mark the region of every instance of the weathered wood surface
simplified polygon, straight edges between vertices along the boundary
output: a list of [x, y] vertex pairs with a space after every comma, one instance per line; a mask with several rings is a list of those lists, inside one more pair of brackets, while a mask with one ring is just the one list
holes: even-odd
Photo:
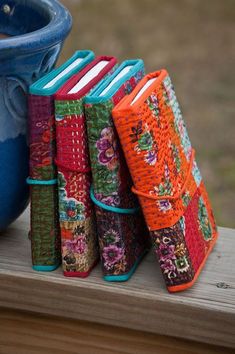
[[87, 322], [56, 317], [51, 317], [34, 314], [17, 312], [7, 309], [0, 311], [0, 353], [3, 354], [173, 354], [214, 354], [218, 353], [223, 354], [230, 354], [234, 353], [233, 349], [221, 347], [216, 347], [209, 344], [192, 342], [187, 340], [178, 339], [144, 332]]
[[148, 255], [129, 282], [125, 283], [108, 283], [101, 280], [101, 267], [97, 266], [88, 279], [69, 279], [62, 276], [61, 268], [51, 273], [39, 273], [31, 270], [30, 249], [30, 243], [28, 239], [28, 217], [27, 213], [0, 236], [0, 307], [12, 309], [30, 311], [46, 315], [51, 315], [132, 329], [162, 335], [178, 337], [228, 347], [235, 347], [235, 230], [220, 228], [220, 236], [218, 242], [197, 282], [193, 288], [182, 293], [172, 294], [167, 293], [158, 267], [152, 253]]

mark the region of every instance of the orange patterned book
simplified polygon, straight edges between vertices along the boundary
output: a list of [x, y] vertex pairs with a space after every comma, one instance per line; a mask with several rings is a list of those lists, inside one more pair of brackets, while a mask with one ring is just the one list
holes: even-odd
[[215, 243], [217, 236], [217, 230], [212, 210], [202, 178], [195, 159], [195, 152], [191, 145], [176, 95], [169, 76], [166, 70], [161, 70], [145, 76], [130, 95], [126, 96], [112, 111], [114, 121], [134, 184], [132, 191], [137, 194], [150, 232], [155, 250], [167, 288], [171, 292], [180, 291], [191, 287], [197, 278], [207, 258]]

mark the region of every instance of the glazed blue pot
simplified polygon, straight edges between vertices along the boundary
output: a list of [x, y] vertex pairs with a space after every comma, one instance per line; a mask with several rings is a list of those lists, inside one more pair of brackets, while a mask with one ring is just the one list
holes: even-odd
[[0, 230], [4, 229], [23, 212], [28, 203], [28, 188], [26, 184], [28, 173], [27, 115], [27, 93], [29, 85], [51, 70], [57, 59], [63, 43], [71, 28], [72, 20], [68, 11], [57, 0], [0, 0], [0, 33], [11, 36], [0, 40]]

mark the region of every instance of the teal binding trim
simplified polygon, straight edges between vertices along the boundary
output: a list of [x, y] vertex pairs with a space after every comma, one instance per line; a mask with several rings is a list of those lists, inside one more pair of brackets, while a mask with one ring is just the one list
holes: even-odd
[[139, 264], [148, 251], [148, 249], [147, 248], [139, 258], [138, 258], [129, 272], [121, 275], [107, 275], [103, 276], [103, 279], [109, 282], [124, 282], [129, 280], [137, 268]]
[[121, 208], [116, 207], [107, 205], [96, 199], [94, 195], [93, 187], [91, 187], [90, 191], [90, 195], [91, 199], [95, 205], [96, 205], [105, 210], [116, 213], [123, 214], [136, 214], [140, 209], [140, 207], [132, 208], [129, 209]]
[[31, 179], [29, 176], [26, 180], [27, 184], [32, 185], [53, 185], [58, 183], [58, 180], [56, 179], [47, 180], [43, 180]]
[[[55, 94], [58, 90], [70, 77], [78, 72], [94, 59], [95, 56], [93, 52], [89, 50], [82, 50], [80, 51], [76, 51], [74, 55], [61, 66], [53, 70], [49, 73], [34, 83], [29, 87], [29, 93], [31, 94], [45, 96], [49, 96]], [[76, 65], [68, 72], [55, 82], [51, 87], [45, 88], [44, 87], [57, 76], [61, 73], [77, 59], [83, 59], [80, 63]]]
[[[132, 77], [139, 71], [142, 70], [144, 71], [144, 63], [142, 59], [133, 59], [131, 60], [127, 60], [123, 62], [122, 63], [113, 73], [113, 74], [104, 79], [92, 90], [91, 90], [90, 94], [86, 96], [84, 100], [85, 104], [94, 103], [99, 103], [104, 102], [110, 99], [118, 90], [122, 85]], [[103, 91], [111, 82], [126, 66], [130, 66], [130, 65], [134, 66], [121, 78], [109, 89], [106, 95], [100, 96], [99, 96]]]
[[60, 263], [56, 263], [58, 264], [45, 266], [39, 265], [33, 265], [32, 268], [37, 271], [48, 272], [55, 270], [60, 266]]

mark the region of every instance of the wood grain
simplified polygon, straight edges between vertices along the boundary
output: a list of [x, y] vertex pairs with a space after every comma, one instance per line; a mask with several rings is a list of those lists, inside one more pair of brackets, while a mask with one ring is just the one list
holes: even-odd
[[52, 318], [47, 316], [43, 316], [5, 310], [0, 310], [0, 354], [54, 354], [123, 354], [197, 354], [213, 354], [217, 353], [226, 354], [232, 354], [234, 350], [225, 348], [178, 339], [136, 331], [128, 329], [116, 328], [113, 326], [100, 325], [82, 321], [59, 318]]
[[61, 268], [51, 273], [39, 273], [31, 270], [30, 249], [30, 243], [28, 239], [28, 217], [27, 213], [4, 233], [0, 237], [0, 307], [5, 308], [29, 311], [42, 314], [74, 319], [144, 331], [157, 334], [177, 337], [229, 347], [235, 347], [235, 276], [234, 272], [235, 256], [235, 230], [220, 228], [220, 236], [218, 242], [197, 282], [193, 288], [182, 293], [172, 294], [167, 293], [157, 264], [152, 253], [147, 256], [129, 282], [125, 283], [107, 283], [102, 280], [100, 267], [98, 265], [88, 279], [69, 279], [62, 276]]

